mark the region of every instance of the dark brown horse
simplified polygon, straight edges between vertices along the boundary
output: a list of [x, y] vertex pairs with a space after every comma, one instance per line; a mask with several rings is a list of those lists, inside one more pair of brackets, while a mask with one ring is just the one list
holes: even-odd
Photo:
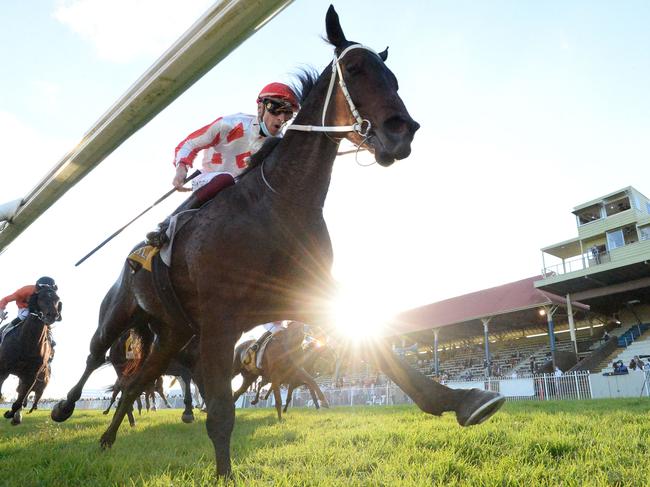
[[[305, 74], [302, 79], [301, 108], [293, 126], [260, 165], [254, 166], [237, 184], [222, 191], [198, 211], [176, 235], [170, 271], [172, 284], [189, 320], [181, 319], [159, 295], [150, 272], [131, 272], [128, 263], [102, 302], [98, 329], [92, 339], [86, 369], [78, 382], [52, 411], [52, 419], [62, 421], [69, 417], [89, 375], [104, 362], [104, 354], [113, 341], [137, 319], [146, 319], [156, 331], [159, 342], [125, 392], [126, 400], [118, 407], [111, 423], [99, 441], [103, 448], [112, 446], [130, 400], [134, 400], [146, 384], [162, 373], [170, 360], [195, 332], [200, 336], [200, 362], [204, 378], [207, 409], [206, 429], [214, 447], [218, 475], [231, 474], [230, 440], [235, 418], [231, 381], [234, 346], [242, 333], [261, 323], [289, 319], [331, 329], [330, 304], [336, 287], [330, 273], [333, 257], [332, 246], [322, 211], [341, 138], [369, 147], [379, 164], [386, 167], [410, 154], [414, 132], [420, 127], [410, 116], [398, 94], [397, 79], [385, 64], [387, 52], [378, 53], [346, 39], [332, 6], [326, 16], [327, 37], [334, 48], [335, 59], [317, 79]], [[426, 412], [437, 415], [454, 410], [460, 425], [478, 424], [496, 411], [506, 400], [498, 394], [480, 390], [454, 390], [432, 381], [394, 356], [387, 341], [367, 343], [367, 356]], [[303, 127], [324, 125], [324, 133]]]
[[[335, 372], [338, 359], [336, 352], [329, 346], [319, 342], [316, 346], [315, 344], [305, 347], [303, 343], [303, 352], [295, 362], [297, 366], [303, 369], [311, 378], [315, 379], [322, 376], [332, 376]], [[306, 384], [300, 380], [300, 377], [288, 384], [288, 389], [283, 412], [286, 413], [291, 402], [294, 390]], [[256, 397], [251, 402], [251, 406], [258, 403], [262, 388], [270, 381], [262, 378], [256, 387]], [[313, 403], [317, 410], [320, 406], [318, 398], [313, 389], [308, 387]], [[270, 388], [263, 399], [266, 401], [272, 391]]]
[[12, 419], [11, 424], [16, 425], [21, 423], [22, 419], [21, 411], [26, 398], [38, 381], [39, 375], [43, 375], [45, 385], [49, 379], [49, 371], [48, 362], [51, 352], [51, 345], [48, 339], [48, 326], [61, 318], [61, 303], [56, 292], [50, 288], [42, 288], [30, 297], [29, 304], [29, 315], [16, 329], [6, 335], [0, 345], [0, 390], [8, 375], [12, 374], [18, 377], [19, 382], [17, 391], [18, 395], [10, 410], [4, 413], [4, 417]]
[[[155, 340], [155, 336], [147, 326], [140, 326], [126, 331], [112, 344], [109, 351], [108, 360], [113, 366], [117, 376], [116, 383], [110, 388], [112, 395], [109, 405], [103, 413], [107, 415], [118, 394], [129, 384], [130, 376], [138, 370], [150, 352]], [[190, 423], [194, 421], [191, 391], [189, 386], [191, 379], [201, 382], [192, 371], [197, 361], [198, 348], [194, 339], [184, 347], [170, 363], [165, 371], [165, 375], [181, 376], [184, 380], [184, 402], [185, 408], [181, 418], [183, 422]], [[162, 377], [160, 376], [146, 386], [143, 390], [146, 410], [149, 411], [151, 402], [155, 411], [155, 393], [159, 394], [167, 408], [171, 407], [166, 399], [162, 384]], [[135, 426], [135, 420], [131, 410], [127, 414], [130, 425]], [[140, 395], [136, 399], [139, 414], [141, 412], [142, 406]]]
[[[270, 392], [274, 392], [275, 405], [279, 420], [282, 420], [282, 400], [280, 390], [281, 384], [306, 384], [311, 393], [315, 403], [320, 399], [326, 408], [328, 405], [327, 400], [314, 380], [302, 367], [303, 357], [302, 344], [304, 336], [302, 323], [292, 322], [287, 329], [276, 332], [269, 341], [262, 356], [260, 373], [243, 363], [248, 350], [255, 341], [251, 340], [243, 342], [236, 347], [233, 366], [233, 377], [241, 373], [243, 380], [242, 386], [233, 394], [233, 403], [261, 376], [263, 383], [271, 383]], [[290, 400], [288, 396], [287, 405]]]

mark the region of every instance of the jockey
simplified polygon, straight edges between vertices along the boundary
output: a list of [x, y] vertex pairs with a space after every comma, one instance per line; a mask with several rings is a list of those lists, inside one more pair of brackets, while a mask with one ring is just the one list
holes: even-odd
[[[286, 84], [276, 82], [266, 85], [257, 96], [257, 116], [240, 113], [219, 118], [210, 124], [192, 133], [176, 147], [174, 162], [176, 170], [172, 185], [179, 191], [190, 191], [184, 184], [188, 171], [200, 151], [204, 151], [201, 174], [192, 181], [192, 195], [173, 214], [186, 210], [197, 208], [213, 197], [222, 189], [235, 184], [235, 178], [247, 168], [251, 155], [260, 149], [267, 137], [281, 137], [283, 127], [299, 108], [299, 102], [293, 90]], [[167, 240], [166, 230], [169, 225], [169, 218], [160, 224], [157, 230], [147, 234], [147, 243], [160, 248]]]
[[[0, 328], [0, 344], [6, 332], [16, 327], [24, 321], [29, 314], [29, 301], [32, 295], [39, 291], [40, 289], [49, 287], [56, 291], [57, 287], [54, 280], [45, 276], [38, 279], [35, 285], [27, 285], [20, 288], [13, 293], [1, 299], [0, 300], [0, 316], [3, 320], [7, 315], [5, 309], [8, 303], [14, 302], [18, 308], [18, 315], [12, 322]], [[51, 339], [51, 335], [48, 335], [53, 347], [55, 344]]]

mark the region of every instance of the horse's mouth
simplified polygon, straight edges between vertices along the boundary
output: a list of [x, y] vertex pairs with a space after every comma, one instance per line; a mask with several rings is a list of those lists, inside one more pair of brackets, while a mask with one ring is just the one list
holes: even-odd
[[[367, 140], [366, 145], [373, 154], [377, 163], [382, 166], [387, 167], [393, 164], [397, 160], [407, 157], [410, 153], [410, 143], [409, 146], [408, 151], [398, 151], [389, 150], [384, 143], [381, 136], [380, 136], [372, 130]], [[407, 152], [404, 155], [403, 152]]]

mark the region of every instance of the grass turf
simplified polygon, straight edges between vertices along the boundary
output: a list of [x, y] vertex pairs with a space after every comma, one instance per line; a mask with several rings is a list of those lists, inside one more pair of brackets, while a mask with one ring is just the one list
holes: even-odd
[[[485, 424], [468, 428], [459, 427], [451, 413], [439, 418], [428, 416], [412, 406], [374, 407], [342, 407], [326, 410], [292, 409], [279, 424], [274, 409], [238, 410], [232, 445], [234, 475], [238, 485], [320, 486], [379, 485], [393, 486], [470, 485], [474, 486], [559, 485], [569, 486], [650, 485], [650, 400], [644, 399], [509, 403]], [[65, 424], [52, 423], [47, 410], [24, 416], [23, 424], [13, 428], [6, 419], [0, 422], [0, 485], [13, 486], [85, 485], [98, 486], [196, 486], [214, 484], [213, 448], [205, 432], [205, 416], [198, 412], [195, 424], [181, 424], [180, 409], [143, 413], [134, 429], [123, 423], [112, 450], [101, 452], [97, 441], [110, 420], [98, 411], [79, 411]]]

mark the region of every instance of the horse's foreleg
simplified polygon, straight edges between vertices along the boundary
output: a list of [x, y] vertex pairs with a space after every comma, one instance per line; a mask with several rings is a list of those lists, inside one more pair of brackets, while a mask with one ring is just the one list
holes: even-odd
[[120, 313], [104, 312], [104, 309], [100, 310], [101, 315], [107, 315], [101, 317], [99, 326], [91, 340], [90, 347], [90, 353], [87, 358], [86, 363], [86, 367], [78, 383], [68, 392], [66, 400], [59, 401], [52, 410], [51, 417], [55, 422], [62, 422], [66, 420], [73, 414], [76, 401], [80, 398], [84, 385], [92, 373], [98, 368], [105, 363], [105, 355], [110, 346], [129, 325], [132, 311], [125, 308]]
[[364, 354], [373, 362], [394, 382], [425, 412], [436, 415], [440, 415], [446, 411], [455, 411], [458, 423], [463, 426], [468, 426], [481, 423], [491, 416], [504, 404], [506, 398], [497, 393], [476, 389], [452, 389], [431, 380], [395, 356], [387, 342], [382, 340], [372, 344], [368, 343], [364, 345]]
[[2, 371], [1, 373], [0, 371], [0, 402], [5, 400], [1, 392], [4, 382], [7, 378], [9, 375], [9, 373], [7, 372]]
[[34, 380], [31, 381], [29, 385], [21, 377], [17, 390], [17, 397], [16, 401], [12, 405], [11, 410], [5, 412], [4, 417], [12, 419], [11, 424], [16, 426], [22, 422], [22, 416], [21, 411], [23, 407], [23, 403], [26, 399], [28, 394], [31, 392], [31, 388], [34, 382]]
[[[216, 323], [207, 323], [202, 330], [200, 341], [200, 356], [202, 373], [205, 389], [205, 398], [207, 409], [206, 429], [215, 449], [216, 470], [218, 476], [231, 476], [230, 442], [235, 418], [235, 412], [232, 393], [231, 378], [234, 348], [239, 335], [207, 327]], [[230, 320], [222, 320], [221, 323], [226, 323]]]

